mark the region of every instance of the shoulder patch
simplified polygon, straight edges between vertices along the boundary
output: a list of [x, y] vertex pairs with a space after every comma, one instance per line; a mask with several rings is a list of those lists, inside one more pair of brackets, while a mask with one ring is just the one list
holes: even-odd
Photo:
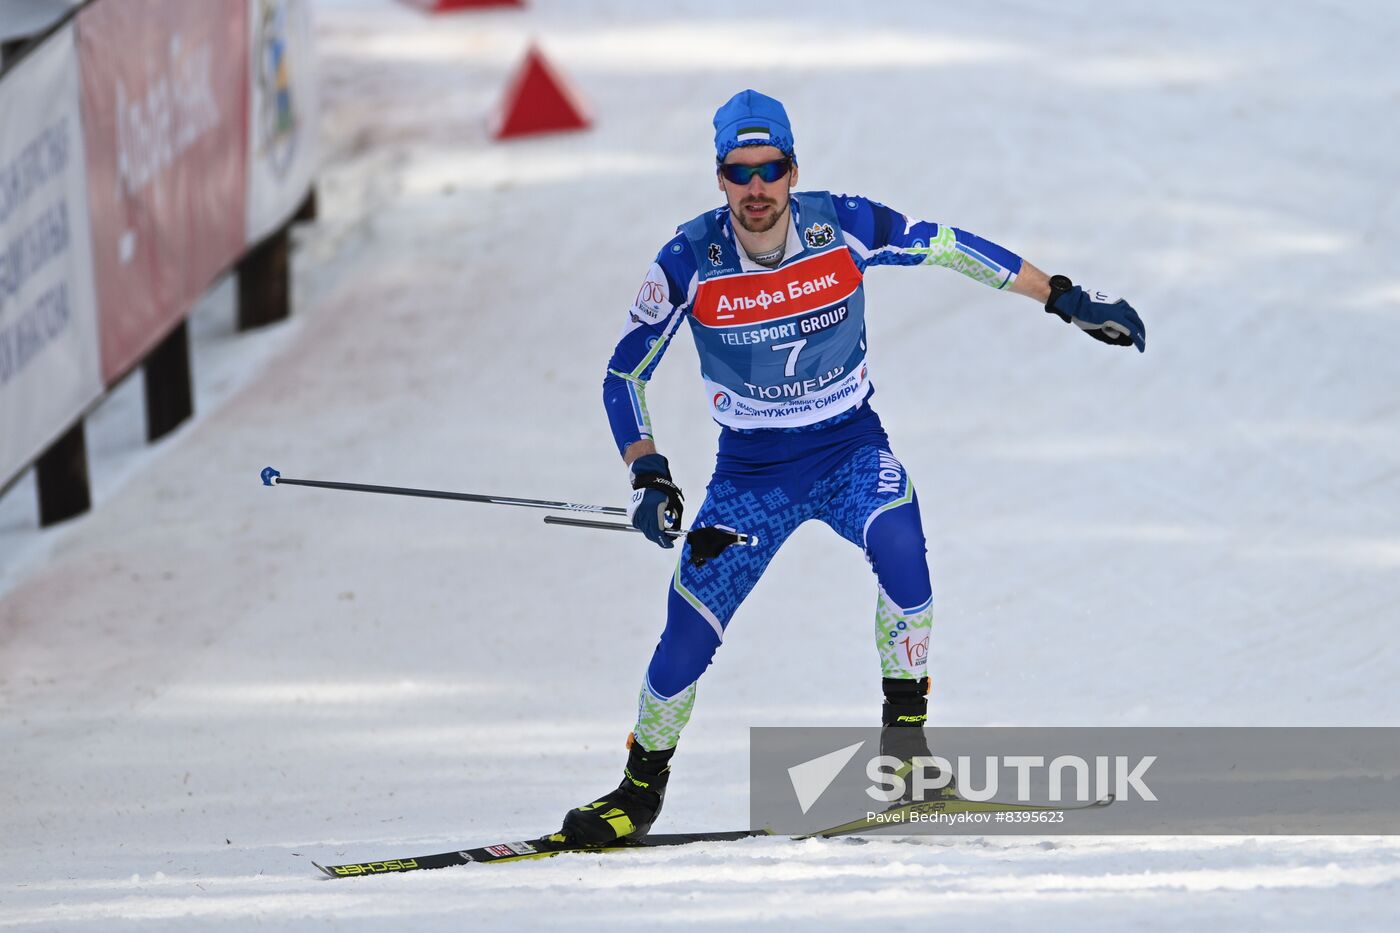
[[672, 308], [669, 298], [669, 286], [664, 272], [658, 263], [652, 264], [640, 287], [629, 313], [632, 320], [637, 323], [655, 323], [665, 317]]

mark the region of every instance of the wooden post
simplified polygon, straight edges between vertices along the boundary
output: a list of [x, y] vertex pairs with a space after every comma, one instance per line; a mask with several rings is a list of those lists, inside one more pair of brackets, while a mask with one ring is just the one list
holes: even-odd
[[41, 528], [46, 527], [86, 512], [92, 507], [85, 444], [84, 423], [81, 419], [42, 454], [35, 464]]
[[238, 307], [237, 330], [244, 331], [286, 319], [290, 312], [289, 236], [287, 227], [283, 227], [248, 252], [239, 263], [237, 269]]
[[173, 430], [193, 413], [193, 397], [189, 355], [187, 321], [182, 321], [143, 361], [148, 441], [153, 442]]

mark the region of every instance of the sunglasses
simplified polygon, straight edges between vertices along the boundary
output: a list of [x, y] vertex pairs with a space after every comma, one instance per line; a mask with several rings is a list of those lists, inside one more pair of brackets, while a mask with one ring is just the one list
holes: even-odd
[[764, 183], [773, 183], [785, 176], [791, 169], [792, 161], [789, 156], [755, 165], [737, 164], [719, 164], [719, 172], [728, 181], [737, 185], [747, 185], [756, 174]]

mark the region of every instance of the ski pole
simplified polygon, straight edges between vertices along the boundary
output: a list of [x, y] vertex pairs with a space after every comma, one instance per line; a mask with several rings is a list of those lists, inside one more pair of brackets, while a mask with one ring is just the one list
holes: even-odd
[[[263, 469], [260, 474], [263, 484], [268, 486], [291, 485], [338, 490], [441, 499], [619, 516], [627, 515], [624, 508], [557, 501], [377, 485], [288, 478], [270, 466]], [[665, 531], [672, 537], [688, 537], [692, 548], [692, 561], [699, 566], [733, 544], [752, 546], [759, 543], [758, 537], [722, 527], [705, 527], [692, 529]], [[545, 516], [545, 523], [626, 531], [640, 531], [629, 524], [567, 519], [559, 516]]]
[[[638, 528], [629, 524], [563, 517], [550, 515], [544, 517], [544, 523], [551, 524], [610, 530], [640, 532]], [[712, 533], [719, 530], [732, 539], [727, 543], [750, 546], [759, 544], [759, 536], [715, 527], [690, 529], [664, 529], [663, 533], [673, 538], [682, 538], [698, 532]]]
[[[687, 529], [665, 529], [664, 533], [672, 538], [686, 538], [690, 551], [689, 560], [694, 566], [701, 567], [708, 561], [717, 557], [731, 545], [757, 546], [760, 538], [753, 534], [746, 534], [724, 526], [706, 526]], [[629, 524], [555, 516], [544, 516], [544, 523], [610, 530], [641, 532]]]
[[544, 500], [457, 492], [417, 489], [404, 487], [335, 482], [282, 477], [279, 471], [269, 466], [261, 471], [261, 480], [266, 486], [291, 485], [360, 492], [454, 500], [535, 508], [622, 516], [627, 514], [624, 508]]

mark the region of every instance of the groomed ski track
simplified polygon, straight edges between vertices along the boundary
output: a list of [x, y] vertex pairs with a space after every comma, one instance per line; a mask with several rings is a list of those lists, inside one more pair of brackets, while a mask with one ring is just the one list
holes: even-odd
[[[0, 930], [677, 929], [1385, 929], [1400, 910], [1400, 843], [1393, 838], [940, 838], [739, 842], [327, 883], [312, 865], [532, 836], [617, 780], [638, 681], [659, 630], [672, 557], [632, 536], [546, 526], [531, 511], [260, 485], [266, 464], [300, 476], [622, 505], [626, 486], [598, 401], [603, 365], [648, 261], [677, 223], [716, 203], [708, 121], [716, 104], [746, 85], [782, 98], [793, 117], [804, 188], [847, 190], [996, 239], [1050, 270], [1129, 297], [1148, 324], [1147, 354], [1104, 348], [1034, 306], [937, 269], [872, 269], [867, 288], [875, 403], [920, 491], [938, 605], [931, 654], [934, 721], [959, 725], [1391, 725], [1399, 723], [1400, 360], [1399, 15], [1389, 3], [957, 4], [565, 3], [433, 19], [389, 0], [317, 2], [324, 108], [319, 222], [297, 234], [295, 318], [261, 334], [234, 336], [228, 286], [210, 294], [193, 322], [198, 417], [165, 442], [145, 447], [138, 376], [89, 421], [96, 511], [56, 531], [36, 531], [31, 480], [0, 501]], [[861, 556], [821, 526], [800, 529], [740, 613], [700, 690], [658, 833], [746, 825], [747, 725], [870, 725], [878, 709], [871, 578]], [[587, 133], [493, 145], [484, 122], [532, 36], [590, 103], [597, 125]], [[661, 448], [696, 506], [715, 451], [689, 336], [680, 336], [648, 393]]]

